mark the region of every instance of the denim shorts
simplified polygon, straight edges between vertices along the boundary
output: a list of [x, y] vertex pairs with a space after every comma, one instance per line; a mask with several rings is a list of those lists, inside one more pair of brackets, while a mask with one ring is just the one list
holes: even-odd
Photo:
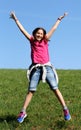
[[[37, 90], [37, 86], [41, 79], [42, 75], [42, 67], [38, 67], [36, 68], [31, 72], [29, 85], [28, 90], [31, 91], [36, 91]], [[58, 88], [58, 84], [57, 84], [54, 72], [50, 66], [45, 66], [46, 68], [46, 81], [51, 89], [54, 90]]]

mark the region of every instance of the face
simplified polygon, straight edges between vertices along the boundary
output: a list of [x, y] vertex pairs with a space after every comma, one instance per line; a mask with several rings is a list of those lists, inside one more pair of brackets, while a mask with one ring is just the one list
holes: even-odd
[[40, 29], [36, 32], [35, 37], [35, 38], [37, 41], [41, 41], [43, 39], [44, 35], [44, 33], [42, 29]]

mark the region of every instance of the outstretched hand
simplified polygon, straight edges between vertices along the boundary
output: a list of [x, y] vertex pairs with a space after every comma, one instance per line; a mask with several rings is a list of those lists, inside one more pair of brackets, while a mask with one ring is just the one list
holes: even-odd
[[12, 18], [14, 20], [18, 19], [17, 18], [14, 12], [11, 12], [10, 14], [10, 18]]
[[66, 12], [65, 11], [64, 15], [59, 17], [58, 19], [61, 20], [66, 16], [69, 14]]
[[64, 17], [68, 15], [68, 12], [65, 12], [64, 15]]

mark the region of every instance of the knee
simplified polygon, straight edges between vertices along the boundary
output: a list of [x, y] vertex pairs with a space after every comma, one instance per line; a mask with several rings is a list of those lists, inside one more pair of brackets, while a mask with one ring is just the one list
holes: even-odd
[[32, 95], [36, 92], [34, 91], [28, 91], [29, 96], [30, 95]]

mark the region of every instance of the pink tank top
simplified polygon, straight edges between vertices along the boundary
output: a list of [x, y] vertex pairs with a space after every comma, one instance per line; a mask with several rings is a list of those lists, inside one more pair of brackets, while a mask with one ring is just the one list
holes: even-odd
[[46, 40], [45, 39], [40, 42], [33, 40], [33, 38], [32, 36], [30, 40], [31, 50], [31, 55], [32, 63], [35, 63], [44, 64], [48, 62], [49, 62], [49, 58], [48, 45], [48, 41]]

